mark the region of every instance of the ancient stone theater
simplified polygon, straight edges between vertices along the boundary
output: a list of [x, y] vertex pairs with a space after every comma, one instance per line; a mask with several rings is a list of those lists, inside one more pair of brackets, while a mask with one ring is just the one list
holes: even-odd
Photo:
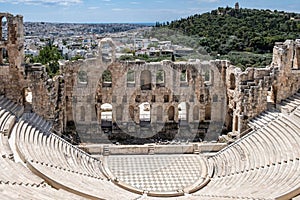
[[[248, 68], [244, 71], [223, 60], [176, 62], [166, 61], [151, 63], [140, 61], [117, 61], [114, 41], [108, 38], [99, 40], [98, 57], [83, 60], [62, 62], [60, 66], [60, 74], [51, 78], [42, 64], [24, 64], [24, 46], [23, 17], [0, 12], [0, 23], [5, 17], [7, 25], [7, 36], [0, 30], [0, 149], [1, 156], [0, 187], [0, 199], [176, 199], [300, 199], [300, 92], [300, 40], [288, 40], [283, 43], [275, 43], [272, 64], [264, 68]], [[104, 50], [109, 47], [110, 53]]]

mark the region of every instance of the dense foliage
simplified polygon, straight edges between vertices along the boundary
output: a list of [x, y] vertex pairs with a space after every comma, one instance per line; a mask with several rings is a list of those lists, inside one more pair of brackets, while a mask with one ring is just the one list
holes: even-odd
[[46, 46], [41, 49], [38, 56], [35, 57], [31, 56], [27, 56], [28, 62], [33, 63], [40, 63], [44, 65], [46, 65], [46, 69], [50, 77], [54, 77], [53, 76], [58, 74], [59, 72], [59, 65], [58, 61], [63, 58], [61, 54], [58, 49], [49, 42]]
[[224, 8], [219, 8], [208, 13], [194, 15], [187, 18], [178, 20], [162, 25], [157, 23], [156, 26], [155, 31], [168, 28], [172, 30], [181, 31], [184, 35], [189, 36], [194, 43], [194, 45], [189, 47], [199, 46], [214, 58], [225, 58], [231, 60], [232, 63], [243, 68], [250, 66], [258, 67], [270, 64], [272, 57], [271, 55], [275, 42], [282, 42], [288, 39], [295, 39], [300, 38], [300, 14], [267, 10], [247, 9], [236, 9], [228, 7]]
[[289, 13], [267, 10], [245, 9], [237, 9], [226, 7], [228, 8], [219, 8], [208, 13], [205, 13], [201, 15], [196, 15], [183, 19], [171, 22], [168, 28], [181, 30], [188, 35], [196, 35], [200, 37], [199, 42], [201, 46], [205, 46], [208, 52], [216, 52], [222, 55], [228, 54], [231, 50], [238, 51], [246, 51], [258, 53], [271, 53], [275, 42], [280, 41], [284, 41], [287, 39], [293, 39], [300, 38], [300, 15], [295, 13]]

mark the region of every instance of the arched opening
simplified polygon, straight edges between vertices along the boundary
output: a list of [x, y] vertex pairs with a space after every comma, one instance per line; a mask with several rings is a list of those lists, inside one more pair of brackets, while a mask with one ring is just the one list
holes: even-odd
[[219, 95], [215, 94], [213, 96], [213, 102], [218, 102], [218, 96]]
[[6, 41], [8, 38], [8, 26], [7, 19], [4, 15], [3, 18], [2, 16], [0, 20], [1, 26], [1, 39], [2, 41]]
[[102, 121], [111, 122], [112, 120], [112, 105], [107, 103], [103, 104], [102, 104], [100, 108], [101, 110], [101, 121], [104, 122]]
[[225, 121], [227, 130], [229, 132], [231, 132], [233, 128], [232, 126], [233, 124], [233, 111], [232, 109], [228, 109], [228, 110]]
[[116, 120], [121, 121], [122, 121], [123, 110], [122, 106], [118, 106], [116, 110]]
[[102, 60], [103, 63], [108, 64], [112, 62], [113, 60], [113, 48], [112, 44], [109, 44], [111, 43], [106, 41], [101, 43], [101, 48]]
[[182, 70], [180, 76], [180, 82], [187, 82], [187, 70]]
[[110, 71], [109, 70], [105, 70], [102, 75], [102, 87], [112, 87], [112, 75]]
[[85, 121], [85, 110], [84, 106], [81, 106], [80, 109], [80, 121]]
[[157, 109], [157, 121], [159, 122], [163, 121], [163, 110], [162, 106], [158, 106]]
[[183, 102], [179, 104], [178, 107], [178, 119], [181, 121], [187, 121], [187, 113], [188, 115], [187, 110], [187, 103], [185, 102]]
[[164, 87], [165, 85], [165, 72], [162, 70], [158, 70], [156, 73], [156, 86], [159, 87]]
[[83, 71], [79, 71], [78, 74], [78, 83], [81, 84], [86, 85], [88, 83], [88, 79], [87, 72]]
[[275, 107], [276, 103], [276, 98], [277, 92], [275, 88], [276, 87], [271, 86], [271, 88], [270, 86], [267, 92], [267, 105], [268, 109], [271, 109]]
[[139, 105], [139, 116], [140, 122], [151, 122], [151, 108], [150, 103], [146, 102]]
[[208, 69], [206, 72], [205, 70], [204, 76], [204, 80], [205, 82], [209, 82], [210, 80], [210, 72]]
[[152, 84], [151, 80], [152, 80], [151, 72], [147, 70], [145, 70], [141, 72], [140, 82], [141, 88], [141, 90], [151, 90], [152, 88]]
[[211, 104], [207, 104], [209, 105], [206, 105], [205, 110], [205, 120], [211, 120]]
[[135, 72], [132, 70], [128, 70], [127, 75], [127, 87], [133, 86], [134, 88], [135, 84]]
[[170, 121], [174, 121], [175, 117], [175, 110], [174, 106], [170, 106], [168, 110], [168, 120]]
[[199, 119], [199, 115], [200, 111], [199, 113], [199, 107], [198, 106], [194, 106], [193, 111], [193, 119], [194, 121], [198, 121]]
[[32, 92], [30, 88], [24, 88], [23, 94], [24, 96], [23, 95], [24, 108], [24, 112], [30, 112], [32, 111], [32, 107], [33, 97]]
[[0, 48], [0, 65], [4, 65], [9, 63], [9, 57], [8, 52], [6, 48]]
[[233, 90], [236, 88], [236, 83], [235, 76], [232, 72], [230, 75], [230, 89]]
[[275, 102], [275, 92], [273, 86], [272, 86], [268, 89], [267, 96], [267, 102], [270, 103], [274, 104]]

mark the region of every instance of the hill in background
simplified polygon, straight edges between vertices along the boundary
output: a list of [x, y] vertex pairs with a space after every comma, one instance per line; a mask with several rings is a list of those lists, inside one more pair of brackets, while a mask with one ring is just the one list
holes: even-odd
[[288, 39], [295, 39], [300, 38], [300, 14], [294, 13], [287, 13], [282, 11], [278, 11], [250, 9], [239, 9], [227, 7], [225, 8], [219, 8], [208, 13], [194, 15], [187, 18], [165, 23], [162, 25], [157, 22], [156, 27], [161, 28], [163, 27], [174, 30], [179, 30], [185, 35], [192, 37], [194, 41], [197, 37], [195, 46], [201, 46], [209, 54], [215, 58], [229, 59], [234, 64], [242, 68], [245, 68], [249, 66], [260, 67], [270, 64], [272, 57], [271, 53], [275, 42], [284, 41]]

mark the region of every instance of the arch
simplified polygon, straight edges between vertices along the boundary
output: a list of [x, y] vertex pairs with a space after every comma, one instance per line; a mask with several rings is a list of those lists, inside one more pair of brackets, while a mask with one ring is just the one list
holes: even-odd
[[168, 110], [168, 120], [170, 121], [174, 121], [175, 117], [175, 110], [174, 106], [170, 106]]
[[8, 64], [9, 62], [9, 57], [8, 52], [6, 48], [0, 48], [0, 65]]
[[24, 88], [23, 90], [23, 94], [24, 110], [26, 112], [30, 112], [32, 111], [33, 95], [32, 90], [28, 87], [29, 88]]
[[210, 71], [208, 70], [206, 70], [204, 74], [204, 81], [209, 82], [211, 77]]
[[81, 106], [80, 109], [80, 121], [85, 121], [85, 110], [84, 106]]
[[156, 85], [159, 87], [164, 87], [165, 83], [165, 74], [164, 70], [158, 70], [156, 73]]
[[150, 122], [151, 120], [151, 107], [150, 103], [146, 102], [145, 102], [139, 105], [139, 120], [142, 122]]
[[275, 104], [276, 102], [276, 91], [274, 87], [272, 86], [270, 87], [269, 88], [267, 94], [267, 103]]
[[228, 89], [234, 90], [236, 87], [236, 83], [235, 76], [232, 72], [230, 75], [230, 88]]
[[32, 104], [32, 92], [30, 88], [28, 87], [29, 88], [24, 88], [24, 99], [26, 103]]
[[196, 106], [194, 106], [193, 111], [193, 119], [194, 121], [198, 121], [199, 119], [199, 115], [200, 111], [199, 113], [199, 108], [196, 104]]
[[100, 108], [101, 110], [101, 121], [110, 121], [111, 123], [112, 119], [112, 105], [107, 103], [103, 104], [102, 104]]
[[213, 96], [213, 102], [218, 102], [218, 96], [219, 95], [215, 94]]
[[111, 38], [105, 38], [100, 41], [99, 50], [100, 51], [99, 54], [103, 64], [109, 64], [115, 61], [115, 46]]
[[157, 109], [157, 121], [159, 122], [163, 121], [163, 110], [162, 106], [158, 106]]
[[1, 41], [5, 41], [8, 40], [8, 23], [7, 18], [6, 16], [2, 16], [0, 19], [1, 28], [1, 32], [0, 33], [1, 33], [0, 37]]
[[187, 82], [187, 70], [185, 69], [183, 70], [181, 70], [180, 78], [180, 82]]
[[116, 109], [116, 120], [121, 121], [122, 121], [123, 111], [123, 109], [121, 105], [119, 105]]
[[187, 103], [185, 102], [181, 102], [178, 106], [178, 119], [182, 121], [186, 121], [187, 120], [188, 112]]
[[88, 79], [87, 72], [83, 71], [79, 71], [78, 74], [78, 83], [81, 84], [87, 84], [88, 83]]
[[145, 70], [141, 72], [140, 80], [141, 90], [151, 90], [152, 88], [152, 76], [150, 71], [149, 70]]
[[102, 87], [112, 87], [112, 75], [110, 71], [109, 70], [105, 70], [102, 75]]
[[131, 70], [128, 70], [127, 75], [127, 83], [135, 83], [135, 71]]

